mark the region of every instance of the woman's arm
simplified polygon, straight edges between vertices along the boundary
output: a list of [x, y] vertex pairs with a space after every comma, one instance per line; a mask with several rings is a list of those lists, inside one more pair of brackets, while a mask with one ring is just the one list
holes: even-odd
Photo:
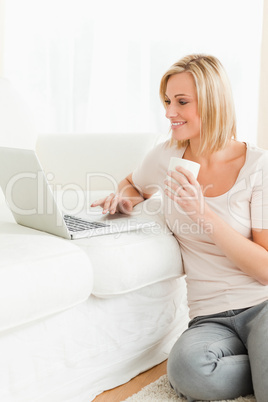
[[208, 235], [214, 242], [238, 268], [264, 285], [268, 285], [268, 230], [252, 230], [252, 236], [253, 240], [248, 239], [235, 230], [215, 213], [209, 209], [206, 204], [204, 213], [202, 217], [205, 226], [208, 225], [212, 229]]
[[[264, 285], [268, 285], [268, 230], [252, 230], [252, 240], [247, 239], [228, 224], [214, 212], [209, 207], [205, 202], [199, 183], [190, 172], [182, 168], [177, 168], [177, 170], [184, 174], [171, 173], [171, 176], [178, 182], [179, 186], [169, 181], [165, 182], [168, 188], [165, 192], [173, 201], [178, 203], [182, 207], [192, 220], [200, 224], [201, 222], [207, 234], [213, 241], [223, 252], [238, 268]], [[177, 195], [174, 195], [169, 188], [173, 189]]]
[[133, 182], [132, 177], [132, 173], [124, 179], [119, 183], [118, 188], [116, 193], [112, 193], [107, 197], [103, 199], [95, 201], [91, 205], [92, 207], [101, 206], [104, 214], [108, 212], [111, 214], [118, 212], [128, 214], [132, 212], [134, 206], [148, 198], [150, 198], [152, 194], [144, 194], [138, 191]]

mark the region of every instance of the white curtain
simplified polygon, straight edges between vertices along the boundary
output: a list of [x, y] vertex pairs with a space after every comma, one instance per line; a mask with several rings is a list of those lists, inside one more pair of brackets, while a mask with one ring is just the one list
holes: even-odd
[[238, 138], [255, 143], [257, 138], [258, 98], [263, 0], [100, 0], [6, 0], [4, 73], [28, 104], [38, 132], [76, 133], [81, 132], [153, 132], [168, 133], [168, 126], [158, 94], [159, 84], [162, 75], [168, 67], [181, 57], [194, 52], [211, 53], [222, 61], [230, 77], [236, 105], [238, 125]]
[[4, 25], [5, 15], [4, 0], [0, 0], [0, 78], [2, 74], [3, 76], [3, 67], [4, 63], [3, 61], [4, 51]]
[[260, 86], [259, 95], [259, 104], [258, 139], [258, 145], [263, 148], [268, 149], [268, 0], [264, 0], [263, 9], [263, 28], [262, 39], [261, 62]]

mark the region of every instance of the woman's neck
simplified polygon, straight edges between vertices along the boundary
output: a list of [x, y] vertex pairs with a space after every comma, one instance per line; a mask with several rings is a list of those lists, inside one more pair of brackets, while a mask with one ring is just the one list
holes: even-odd
[[184, 154], [184, 158], [191, 160], [198, 163], [202, 165], [206, 165], [208, 166], [217, 162], [223, 161], [229, 158], [231, 150], [232, 150], [234, 141], [232, 139], [229, 143], [225, 148], [218, 151], [212, 153], [210, 152], [204, 153], [200, 156], [198, 152], [199, 150], [200, 143], [201, 142], [197, 141], [190, 140], [190, 142], [186, 149]]

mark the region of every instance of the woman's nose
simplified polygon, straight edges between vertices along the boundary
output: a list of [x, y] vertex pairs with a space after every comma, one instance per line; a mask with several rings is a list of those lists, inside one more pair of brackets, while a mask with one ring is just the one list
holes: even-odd
[[165, 114], [166, 118], [170, 118], [169, 119], [177, 116], [178, 114], [178, 113], [175, 106], [173, 105], [168, 105], [166, 108], [166, 112]]

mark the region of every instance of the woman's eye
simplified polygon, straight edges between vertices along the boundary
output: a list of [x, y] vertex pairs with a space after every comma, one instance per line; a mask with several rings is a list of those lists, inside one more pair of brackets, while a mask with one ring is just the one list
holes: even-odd
[[178, 102], [182, 105], [185, 105], [189, 102], [182, 100], [181, 100]]
[[164, 100], [165, 104], [169, 105], [170, 104], [170, 100], [165, 100], [165, 102]]

